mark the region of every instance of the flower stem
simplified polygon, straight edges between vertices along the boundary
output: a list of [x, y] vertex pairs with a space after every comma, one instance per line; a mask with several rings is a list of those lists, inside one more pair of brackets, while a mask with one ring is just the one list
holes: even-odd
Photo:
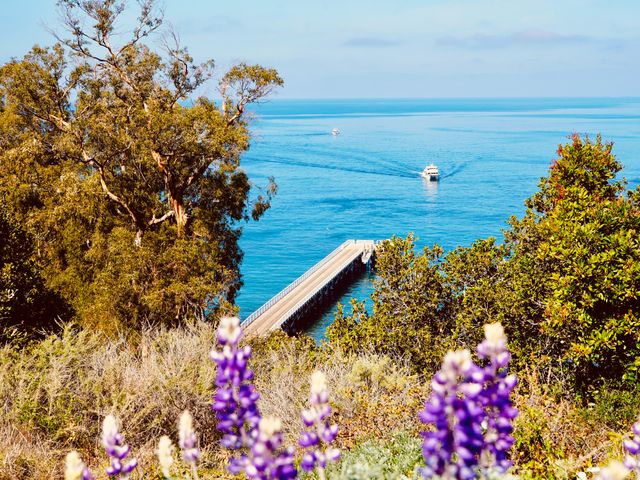
[[318, 480], [326, 480], [325, 471], [323, 467], [318, 467], [317, 470], [318, 476]]
[[191, 469], [193, 477], [193, 480], [199, 480], [199, 477], [197, 469], [195, 463], [192, 463], [191, 465]]

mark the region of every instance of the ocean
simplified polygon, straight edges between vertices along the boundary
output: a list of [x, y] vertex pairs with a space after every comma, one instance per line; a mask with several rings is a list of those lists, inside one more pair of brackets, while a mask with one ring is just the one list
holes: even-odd
[[[624, 166], [622, 173], [632, 189], [640, 184], [640, 98], [526, 98], [512, 99], [295, 100], [275, 100], [257, 107], [251, 126], [253, 137], [251, 147], [241, 162], [256, 187], [256, 194], [272, 175], [279, 187], [270, 209], [259, 221], [245, 224], [240, 245], [245, 254], [241, 267], [244, 283], [237, 301], [243, 319], [347, 239], [381, 239], [415, 233], [418, 247], [437, 243], [447, 251], [491, 235], [500, 239], [508, 217], [524, 213], [523, 201], [536, 191], [541, 176], [545, 176], [559, 144], [564, 143], [573, 132], [595, 136], [600, 132], [605, 140], [614, 142], [614, 153]], [[340, 300], [344, 305], [353, 297], [370, 302], [373, 274], [366, 274], [346, 291]], [[322, 339], [337, 306], [331, 304], [307, 332], [317, 339]], [[420, 177], [421, 170], [430, 162], [439, 166], [441, 181], [429, 183]], [[336, 137], [330, 133], [335, 127], [341, 132]]]

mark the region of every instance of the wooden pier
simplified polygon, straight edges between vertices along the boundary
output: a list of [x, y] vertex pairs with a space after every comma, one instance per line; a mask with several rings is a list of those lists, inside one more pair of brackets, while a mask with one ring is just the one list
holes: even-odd
[[320, 304], [335, 287], [364, 269], [371, 260], [375, 251], [375, 243], [371, 240], [347, 240], [332, 252], [244, 320], [241, 324], [246, 335], [263, 335], [280, 327], [286, 331], [294, 331], [299, 328], [300, 322], [315, 308]]

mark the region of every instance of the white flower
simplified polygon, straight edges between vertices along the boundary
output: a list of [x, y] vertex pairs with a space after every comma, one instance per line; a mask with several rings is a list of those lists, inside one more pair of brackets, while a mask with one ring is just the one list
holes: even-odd
[[169, 437], [165, 435], [160, 438], [157, 451], [157, 454], [161, 470], [164, 477], [170, 477], [170, 468], [173, 463], [173, 455], [174, 447]]
[[617, 461], [613, 461], [606, 467], [601, 470], [600, 475], [596, 478], [599, 480], [622, 480], [626, 478], [629, 472], [629, 470], [624, 466], [622, 462]]
[[193, 429], [193, 420], [191, 415], [189, 411], [185, 410], [181, 415], [179, 421], [179, 436], [180, 446], [185, 445], [185, 443], [188, 443], [195, 433]]
[[458, 375], [464, 374], [471, 368], [473, 364], [470, 351], [466, 349], [465, 350], [449, 351], [445, 356], [440, 374], [447, 380], [447, 383], [454, 383], [457, 379]]
[[484, 327], [485, 337], [488, 344], [492, 347], [496, 348], [500, 348], [505, 345], [507, 340], [505, 335], [503, 326], [498, 322], [490, 324], [485, 324]]
[[281, 432], [281, 422], [278, 418], [272, 417], [263, 417], [259, 423], [259, 427], [260, 433], [264, 435], [268, 439], [272, 438], [275, 434]]
[[326, 377], [324, 373], [320, 371], [315, 371], [311, 377], [311, 386], [310, 390], [312, 395], [317, 395], [325, 392], [327, 388], [326, 383]]
[[116, 417], [112, 415], [107, 415], [103, 421], [102, 438], [102, 442], [104, 446], [109, 446], [113, 444], [114, 438], [119, 432], [119, 426]]
[[218, 329], [218, 333], [219, 337], [229, 343], [233, 343], [237, 341], [241, 335], [242, 331], [240, 327], [240, 321], [238, 317], [222, 317]]
[[318, 418], [318, 409], [314, 408], [309, 408], [311, 409], [305, 409], [301, 411], [301, 415], [305, 423], [312, 424], [316, 422]]
[[72, 451], [67, 454], [65, 461], [65, 471], [64, 480], [81, 480], [85, 466], [82, 461], [77, 451]]

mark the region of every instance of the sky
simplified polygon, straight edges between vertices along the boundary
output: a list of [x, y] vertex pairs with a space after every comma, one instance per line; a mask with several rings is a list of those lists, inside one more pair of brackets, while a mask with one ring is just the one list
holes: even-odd
[[[163, 0], [166, 21], [197, 60], [214, 58], [219, 76], [234, 63], [243, 61], [276, 68], [285, 80], [285, 87], [278, 94], [278, 98], [377, 98], [627, 96], [640, 96], [640, 0], [241, 0]], [[3, 0], [0, 12], [0, 62], [23, 55], [35, 43], [47, 45], [55, 41], [47, 29], [61, 30], [54, 0]], [[133, 9], [136, 1], [128, 0]]]

